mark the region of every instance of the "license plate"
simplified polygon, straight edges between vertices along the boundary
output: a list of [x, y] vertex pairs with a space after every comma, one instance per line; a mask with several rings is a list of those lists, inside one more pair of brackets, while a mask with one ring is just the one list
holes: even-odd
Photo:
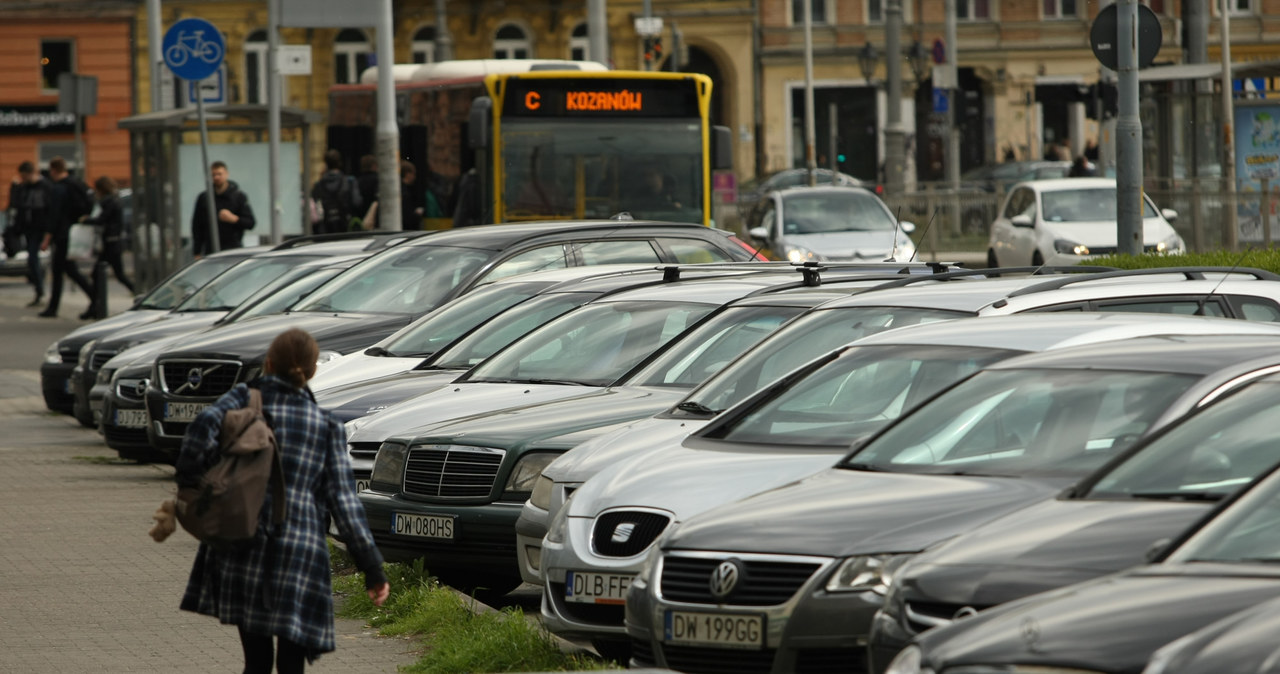
[[565, 600], [569, 602], [624, 605], [625, 596], [634, 577], [630, 574], [608, 574], [568, 571], [566, 575]]
[[114, 417], [114, 423], [116, 426], [129, 428], [145, 428], [148, 421], [146, 410], [116, 409]]
[[392, 533], [401, 535], [450, 540], [454, 539], [454, 518], [446, 516], [418, 515], [399, 513], [394, 513], [392, 524]]
[[176, 402], [165, 404], [165, 413], [164, 417], [165, 421], [184, 422], [189, 422], [194, 420], [198, 414], [206, 408], [210, 406], [210, 403], [197, 403]]
[[665, 615], [664, 641], [668, 643], [736, 648], [759, 649], [764, 647], [764, 617], [759, 615], [704, 613], [668, 610]]

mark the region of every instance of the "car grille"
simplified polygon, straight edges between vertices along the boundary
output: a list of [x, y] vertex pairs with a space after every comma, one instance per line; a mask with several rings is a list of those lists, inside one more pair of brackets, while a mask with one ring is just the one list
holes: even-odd
[[142, 402], [144, 399], [143, 390], [146, 385], [147, 379], [119, 379], [116, 384], [114, 392], [116, 396], [122, 400], [134, 402]]
[[59, 353], [62, 364], [74, 364], [78, 363], [78, 352], [74, 351], [70, 351], [60, 350]]
[[[631, 557], [644, 551], [662, 532], [670, 522], [670, 517], [664, 514], [642, 511], [616, 511], [603, 514], [596, 519], [592, 540], [593, 546], [597, 554], [610, 557]], [[623, 539], [617, 541], [615, 537]]]
[[352, 459], [362, 459], [371, 461], [375, 460], [381, 443], [375, 442], [355, 442], [353, 443], [348, 443], [349, 454]]
[[744, 650], [663, 645], [662, 650], [669, 668], [690, 674], [766, 674], [771, 671], [775, 654], [773, 650]]
[[623, 627], [625, 618], [625, 606], [619, 605], [578, 603], [565, 601], [565, 583], [551, 583], [551, 600], [555, 603], [557, 610], [577, 621], [595, 625]]
[[[1089, 246], [1089, 255], [1110, 255], [1115, 254], [1119, 251], [1117, 246]], [[1144, 252], [1152, 253], [1153, 252], [1158, 252], [1158, 248], [1157, 245], [1146, 245], [1144, 248]]]
[[105, 363], [117, 354], [117, 351], [103, 350], [94, 350], [91, 355], [89, 367], [91, 371], [95, 372], [101, 369]]
[[968, 608], [978, 611], [985, 609], [986, 605], [979, 605], [918, 601], [909, 601], [906, 605], [907, 624], [916, 632], [922, 632], [936, 626], [952, 622], [961, 609]]
[[698, 558], [669, 555], [664, 558], [661, 579], [661, 595], [668, 600], [690, 603], [709, 604], [725, 604], [745, 606], [765, 606], [782, 604], [792, 597], [820, 566], [818, 563], [807, 563], [749, 560], [741, 560], [743, 571], [736, 585], [728, 597], [722, 600], [712, 596], [710, 589], [711, 574], [725, 558]]
[[795, 670], [797, 674], [864, 674], [868, 671], [865, 650], [853, 648], [828, 648], [826, 649], [801, 649], [796, 651]]
[[650, 641], [632, 638], [631, 641], [631, 652], [632, 660], [635, 664], [643, 666], [652, 666], [656, 664], [654, 658], [652, 647]]
[[[228, 391], [236, 384], [241, 368], [241, 363], [233, 361], [195, 360], [162, 361], [159, 368], [164, 389], [168, 393], [196, 397], [208, 397], [219, 396]], [[193, 377], [193, 373], [199, 373], [199, 377]], [[192, 385], [193, 379], [197, 384]]]
[[409, 449], [403, 487], [406, 494], [449, 499], [478, 499], [490, 497], [505, 451], [491, 448], [448, 446], [420, 446]]

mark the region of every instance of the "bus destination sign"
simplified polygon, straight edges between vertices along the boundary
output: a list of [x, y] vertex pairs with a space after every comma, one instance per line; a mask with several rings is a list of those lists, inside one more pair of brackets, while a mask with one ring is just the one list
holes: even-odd
[[648, 80], [584, 78], [580, 79], [521, 79], [512, 77], [508, 82], [502, 113], [508, 116], [535, 117], [695, 117], [699, 115], [696, 83], [692, 80]]

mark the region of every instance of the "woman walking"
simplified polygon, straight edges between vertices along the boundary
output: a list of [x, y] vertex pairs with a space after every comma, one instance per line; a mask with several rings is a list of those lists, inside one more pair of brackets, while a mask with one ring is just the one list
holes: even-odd
[[[358, 566], [365, 574], [368, 596], [380, 606], [390, 591], [382, 563], [355, 492], [343, 425], [328, 412], [318, 407], [306, 386], [315, 371], [319, 348], [311, 335], [295, 327], [277, 336], [268, 349], [261, 379], [249, 383], [261, 389], [263, 411], [277, 438], [286, 487], [286, 516], [283, 524], [272, 527], [270, 493], [262, 508], [256, 537], [242, 547], [227, 551], [201, 543], [180, 608], [213, 617], [238, 627], [244, 653], [246, 673], [269, 673], [274, 661], [278, 672], [303, 672], [305, 664], [335, 649], [333, 606], [326, 532], [331, 515]], [[248, 405], [249, 387], [240, 383], [198, 416], [187, 431], [176, 465], [178, 486], [193, 485], [219, 458], [218, 435], [225, 412]]]
[[[117, 280], [129, 290], [131, 294], [136, 294], [135, 287], [125, 274], [123, 267], [123, 208], [119, 198], [116, 182], [108, 176], [101, 176], [94, 182], [94, 190], [97, 196], [100, 209], [96, 217], [83, 216], [81, 221], [101, 228], [102, 250], [95, 264], [104, 263], [110, 265]], [[90, 299], [106, 296], [102, 289], [94, 288]], [[79, 317], [84, 319], [93, 318], [93, 306]], [[105, 305], [102, 314], [107, 314]]]

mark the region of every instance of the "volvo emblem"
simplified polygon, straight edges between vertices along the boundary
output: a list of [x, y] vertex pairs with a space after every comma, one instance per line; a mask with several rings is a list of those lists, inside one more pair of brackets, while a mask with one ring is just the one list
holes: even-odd
[[722, 600], [728, 597], [736, 587], [742, 573], [741, 564], [735, 559], [729, 559], [719, 564], [712, 572], [709, 583], [710, 594], [715, 598]]
[[141, 399], [141, 398], [145, 397], [145, 392], [149, 382], [149, 379], [139, 379], [135, 386], [135, 392], [137, 397]]
[[964, 606], [956, 611], [952, 619], [955, 620], [971, 617], [977, 614], [978, 610], [971, 606]]
[[199, 367], [192, 367], [187, 374], [187, 382], [190, 388], [194, 390], [199, 388], [203, 379], [203, 373]]
[[635, 530], [636, 524], [631, 522], [625, 522], [617, 525], [611, 536], [611, 542], [617, 544], [622, 544], [627, 543]]

